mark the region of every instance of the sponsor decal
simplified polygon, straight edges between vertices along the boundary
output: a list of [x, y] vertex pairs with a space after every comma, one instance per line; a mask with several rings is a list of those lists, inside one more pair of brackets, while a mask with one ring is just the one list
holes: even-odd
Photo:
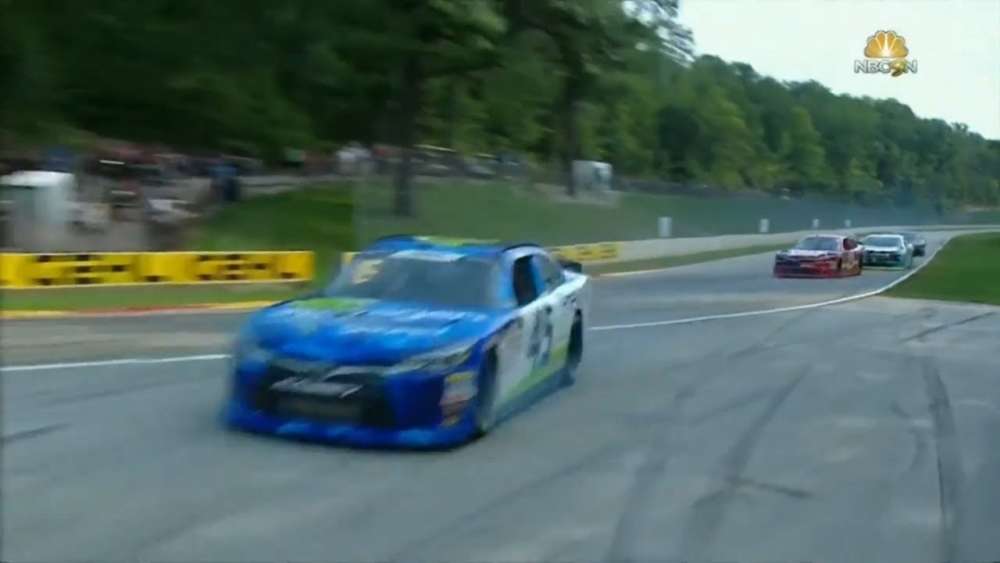
[[458, 253], [438, 251], [427, 251], [410, 249], [395, 252], [391, 256], [395, 258], [402, 258], [440, 262], [453, 262], [463, 258], [464, 255]]
[[289, 326], [304, 336], [314, 333], [318, 328], [324, 315], [322, 312], [308, 309], [301, 309], [294, 307], [282, 307], [271, 312], [262, 320], [261, 324], [274, 324], [278, 325], [282, 328]]
[[449, 418], [457, 418], [464, 410], [472, 399], [476, 396], [477, 389], [474, 372], [458, 372], [445, 377], [443, 390], [440, 404], [446, 425]]
[[279, 381], [272, 385], [272, 389], [299, 394], [303, 394], [319, 396], [334, 397], [341, 399], [345, 399], [356, 393], [362, 389], [362, 385], [323, 381], [317, 381], [311, 378], [307, 377], [296, 376]]
[[479, 322], [485, 321], [487, 318], [484, 314], [453, 311], [438, 311], [427, 309], [403, 308], [381, 308], [368, 311], [366, 316], [388, 319], [400, 322], [409, 322], [413, 323], [424, 322], [456, 322], [464, 320], [469, 320]]
[[445, 246], [456, 246], [482, 244], [495, 244], [499, 242], [498, 240], [492, 239], [459, 238], [436, 236], [419, 236], [414, 239], [424, 242]]
[[387, 338], [439, 337], [447, 333], [447, 328], [400, 327], [384, 323], [360, 322], [358, 323], [352, 323], [339, 329], [340, 334], [362, 336], [372, 335]]
[[292, 309], [341, 313], [347, 313], [358, 312], [376, 301], [372, 299], [325, 297], [321, 298], [308, 299], [294, 302]]
[[277, 368], [297, 373], [319, 373], [332, 367], [329, 363], [317, 361], [302, 360], [291, 358], [281, 358], [273, 361], [272, 365]]

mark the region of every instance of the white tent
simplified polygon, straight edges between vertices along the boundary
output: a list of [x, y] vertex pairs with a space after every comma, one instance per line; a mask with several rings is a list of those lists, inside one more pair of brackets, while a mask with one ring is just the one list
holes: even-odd
[[67, 242], [68, 228], [75, 197], [76, 180], [73, 174], [49, 171], [19, 171], [0, 178], [0, 188], [3, 194], [2, 199], [10, 200], [9, 220], [15, 244], [29, 250], [56, 251]]

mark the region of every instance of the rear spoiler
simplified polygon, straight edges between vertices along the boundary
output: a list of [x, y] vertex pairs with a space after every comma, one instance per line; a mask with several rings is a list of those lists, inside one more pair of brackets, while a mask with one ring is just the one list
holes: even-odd
[[583, 270], [582, 263], [566, 259], [559, 259], [560, 265], [566, 270], [572, 271], [576, 273], [582, 273]]

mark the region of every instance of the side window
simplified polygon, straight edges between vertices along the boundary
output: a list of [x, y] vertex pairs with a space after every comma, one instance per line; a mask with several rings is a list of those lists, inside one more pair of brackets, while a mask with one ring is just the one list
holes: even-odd
[[549, 257], [543, 254], [539, 254], [534, 256], [536, 264], [538, 268], [545, 286], [542, 291], [547, 291], [555, 289], [563, 283], [565, 278], [562, 268]]
[[524, 306], [535, 300], [539, 294], [539, 288], [536, 287], [534, 273], [532, 266], [532, 256], [525, 256], [515, 260], [513, 267], [513, 276], [514, 294], [519, 306]]

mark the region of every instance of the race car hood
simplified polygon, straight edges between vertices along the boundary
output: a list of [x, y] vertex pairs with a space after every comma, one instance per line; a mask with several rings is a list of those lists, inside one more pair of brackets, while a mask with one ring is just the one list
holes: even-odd
[[366, 365], [393, 365], [408, 357], [465, 342], [472, 342], [486, 335], [501, 315], [490, 311], [451, 310], [433, 309], [417, 305], [375, 300], [338, 298], [312, 298], [285, 302], [260, 311], [250, 321], [248, 326], [261, 347], [280, 355], [342, 363]]
[[828, 256], [833, 257], [837, 255], [837, 252], [833, 251], [815, 250], [791, 249], [780, 252], [782, 255], [797, 258], [820, 258]]
[[866, 251], [881, 252], [889, 252], [893, 253], [898, 252], [902, 252], [904, 249], [896, 247], [892, 247], [876, 246], [867, 245], [864, 247]]

